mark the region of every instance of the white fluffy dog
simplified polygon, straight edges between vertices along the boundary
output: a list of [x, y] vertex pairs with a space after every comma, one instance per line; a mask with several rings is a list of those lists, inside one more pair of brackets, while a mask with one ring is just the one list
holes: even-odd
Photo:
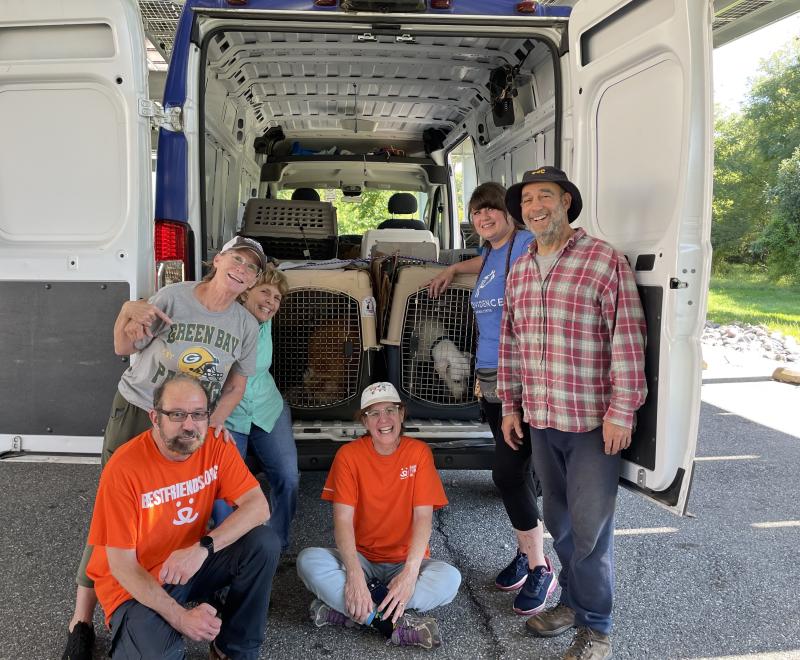
[[432, 361], [436, 372], [441, 380], [445, 383], [456, 400], [463, 399], [468, 385], [471, 369], [472, 354], [468, 352], [462, 352], [450, 338], [446, 327], [434, 319], [426, 319], [421, 325], [419, 354], [423, 360]]

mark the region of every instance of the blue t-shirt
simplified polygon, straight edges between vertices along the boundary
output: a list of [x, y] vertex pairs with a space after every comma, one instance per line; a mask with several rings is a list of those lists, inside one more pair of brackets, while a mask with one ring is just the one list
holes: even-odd
[[514, 239], [497, 249], [491, 249], [486, 259], [471, 297], [471, 304], [474, 311], [479, 333], [476, 355], [476, 368], [498, 368], [499, 335], [507, 272], [506, 265], [508, 249], [512, 249], [509, 269], [520, 256], [525, 253], [534, 236], [528, 231], [516, 231]]

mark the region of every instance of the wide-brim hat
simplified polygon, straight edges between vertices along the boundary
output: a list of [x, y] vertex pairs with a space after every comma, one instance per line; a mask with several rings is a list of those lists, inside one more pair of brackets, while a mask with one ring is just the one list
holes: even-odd
[[360, 410], [363, 411], [370, 406], [376, 403], [388, 402], [395, 403], [402, 403], [399, 394], [391, 382], [379, 382], [369, 385], [363, 392], [361, 398]]
[[223, 253], [232, 250], [249, 250], [257, 257], [259, 265], [262, 271], [266, 269], [268, 261], [261, 245], [253, 239], [237, 235], [224, 244], [220, 252]]
[[521, 210], [521, 196], [523, 187], [529, 183], [540, 182], [550, 182], [558, 184], [562, 189], [571, 194], [571, 204], [567, 211], [567, 216], [570, 223], [577, 219], [582, 209], [582, 199], [578, 188], [571, 182], [563, 170], [550, 166], [545, 166], [525, 172], [523, 176], [522, 181], [509, 187], [507, 191], [505, 201], [508, 210], [517, 221], [523, 222]]

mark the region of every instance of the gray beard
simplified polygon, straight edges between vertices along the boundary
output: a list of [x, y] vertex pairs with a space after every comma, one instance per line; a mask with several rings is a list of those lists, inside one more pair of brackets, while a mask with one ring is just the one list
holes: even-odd
[[180, 432], [182, 433], [172, 436], [168, 436], [163, 433], [163, 430], [159, 429], [163, 442], [167, 449], [176, 454], [189, 456], [202, 446], [202, 441], [198, 445], [196, 441], [201, 439], [200, 435], [196, 430], [189, 433]]

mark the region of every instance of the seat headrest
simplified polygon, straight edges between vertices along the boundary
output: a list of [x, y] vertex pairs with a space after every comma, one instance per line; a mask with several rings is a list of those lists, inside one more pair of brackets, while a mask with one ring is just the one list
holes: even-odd
[[427, 230], [427, 228], [421, 220], [409, 219], [393, 218], [385, 220], [378, 225], [377, 229], [402, 229], [423, 230]]
[[388, 205], [388, 212], [391, 214], [407, 214], [416, 213], [417, 209], [417, 202], [415, 197], [409, 193], [395, 193], [389, 198]]
[[320, 201], [319, 195], [315, 189], [309, 188], [298, 188], [293, 191], [291, 199], [294, 201]]

